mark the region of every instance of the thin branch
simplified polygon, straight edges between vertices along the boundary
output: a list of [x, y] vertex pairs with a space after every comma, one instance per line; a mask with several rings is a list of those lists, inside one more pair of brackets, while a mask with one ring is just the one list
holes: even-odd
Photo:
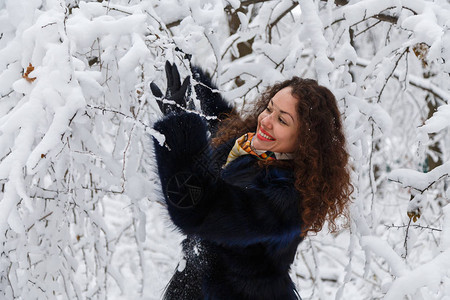
[[[341, 266], [345, 268], [347, 265], [339, 259], [340, 257], [335, 255], [335, 254], [325, 250], [328, 247], [338, 248], [341, 251], [347, 251], [348, 249], [343, 248], [339, 247], [335, 244], [325, 244], [321, 241], [317, 239], [310, 239], [313, 243], [319, 244], [316, 249], [320, 249], [321, 253], [323, 253], [329, 257], [330, 259], [334, 261]], [[366, 282], [371, 284], [376, 287], [377, 283], [369, 278], [364, 277], [364, 275], [362, 274], [357, 273], [355, 270], [351, 269], [351, 273], [360, 278]], [[387, 272], [388, 274], [388, 270], [386, 270], [380, 267], [380, 269]], [[351, 260], [350, 256], [348, 260]], [[348, 252], [347, 255], [349, 255]]]
[[[254, 4], [268, 2], [273, 1], [271, 0], [247, 0], [245, 1], [241, 1], [240, 7], [248, 6], [252, 4]], [[347, 4], [350, 2], [347, 0], [335, 0], [334, 3], [338, 6], [342, 6]], [[233, 8], [230, 3], [224, 9], [227, 11], [231, 11]], [[326, 0], [320, 0], [323, 1], [328, 1]]]
[[400, 55], [398, 59], [397, 59], [391, 72], [387, 78], [385, 78], [385, 82], [382, 88], [378, 94], [377, 104], [378, 103], [381, 101], [381, 96], [389, 80], [394, 74], [394, 73], [397, 68], [400, 61], [404, 54], [408, 52], [409, 50], [408, 46]]
[[12, 153], [12, 151], [10, 147], [8, 154], [7, 152], [1, 159], [0, 157], [0, 162], [1, 162]]
[[[303, 253], [303, 251], [300, 251], [300, 253], [304, 262], [304, 264], [306, 267], [310, 276], [310, 278], [313, 282], [314, 287], [316, 284], [315, 276], [314, 276], [310, 267]], [[314, 288], [311, 296], [311, 298], [314, 294], [315, 290]]]
[[[444, 91], [434, 84], [429, 80], [421, 78], [418, 77], [413, 75], [409, 75], [408, 78], [408, 83], [411, 85], [421, 89], [427, 91], [432, 94], [436, 97], [446, 102], [450, 102], [450, 96]], [[369, 64], [369, 61], [364, 60], [362, 59], [358, 59], [356, 63], [356, 66], [362, 67], [366, 68]], [[399, 80], [400, 80], [400, 76], [399, 72], [394, 72], [393, 77]], [[330, 58], [333, 59], [335, 58]]]
[[[123, 13], [123, 14], [132, 15], [133, 13], [125, 11], [124, 10], [111, 7], [108, 7], [108, 10], [111, 11], [115, 11]], [[105, 8], [107, 7], [105, 6], [104, 6]]]
[[[314, 275], [316, 279], [319, 278], [320, 278], [319, 263], [318, 261], [316, 252], [312, 243], [311, 239], [309, 239], [310, 244], [312, 252], [312, 256], [315, 266]], [[321, 281], [319, 280], [318, 279], [315, 283], [320, 294], [321, 286]], [[314, 288], [313, 291], [310, 297], [310, 298], [314, 298], [313, 297], [315, 290]], [[319, 295], [319, 299], [321, 295]]]
[[384, 14], [378, 14], [371, 17], [377, 19], [381, 22], [381, 21], [388, 22], [394, 24], [396, 24], [398, 21], [398, 17], [393, 16]]
[[[368, 20], [372, 18], [375, 18], [375, 16], [379, 16], [383, 14], [378, 14], [376, 15], [368, 16], [364, 15], [364, 17], [359, 21], [349, 26], [352, 27], [357, 26], [359, 24]], [[389, 8], [386, 9], [392, 9], [393, 7]], [[345, 16], [344, 19], [346, 19]]]
[[7, 273], [7, 277], [6, 275], [9, 285], [9, 286], [11, 290], [13, 298], [14, 299], [16, 298], [14, 288], [15, 287], [12, 283], [10, 278], [11, 274], [12, 262], [11, 262], [7, 269], [8, 269]]
[[174, 21], [166, 25], [166, 28], [169, 29], [173, 27], [175, 27], [180, 25], [182, 20], [177, 20], [175, 21]]
[[[55, 193], [56, 195], [52, 197], [48, 196], [48, 197], [36, 195], [29, 198], [36, 198], [53, 199], [60, 194], [69, 194], [73, 192], [78, 190], [79, 189], [65, 190], [67, 191], [55, 190], [48, 189], [38, 186], [34, 186], [37, 188], [45, 192], [50, 193]], [[98, 187], [93, 188], [82, 186], [79, 188], [82, 190], [88, 191], [92, 191], [96, 193], [100, 192], [104, 193], [119, 194], [123, 194], [123, 192], [119, 191], [107, 190], [102, 188], [98, 188]]]
[[433, 185], [442, 179], [450, 175], [448, 174], [450, 173], [444, 173], [446, 174], [442, 174], [439, 178], [434, 181], [431, 182], [426, 188], [422, 189], [422, 190], [412, 186], [406, 186], [399, 180], [390, 179], [388, 178], [389, 181], [396, 182], [401, 184], [404, 185], [405, 188], [410, 188], [421, 193], [422, 194], [429, 189]]
[[[440, 92], [441, 92], [441, 89], [437, 86], [430, 82], [428, 82], [429, 86], [429, 87], [424, 86], [426, 85], [421, 85], [421, 84], [413, 80], [412, 82], [410, 79], [409, 84], [411, 84], [411, 85], [421, 89], [430, 93], [436, 97], [446, 102], [450, 101], [450, 99], [446, 94], [442, 95]], [[398, 79], [399, 79], [398, 75], [393, 75]], [[411, 75], [410, 78], [411, 80]]]
[[126, 172], [127, 153], [130, 147], [132, 138], [133, 137], [133, 133], [136, 127], [135, 124], [137, 123], [134, 123], [131, 129], [129, 136], [125, 149], [123, 153], [122, 175], [122, 183], [121, 188], [122, 186], [122, 192], [125, 192], [125, 188], [126, 178], [125, 174]]
[[376, 189], [375, 178], [374, 169], [373, 156], [376, 149], [375, 148], [374, 136], [375, 132], [375, 128], [374, 123], [375, 123], [372, 117], [369, 117], [369, 120], [371, 120], [371, 150], [369, 158], [369, 177], [371, 193], [371, 215], [370, 213], [371, 222], [370, 226], [372, 229], [374, 220], [373, 215]]
[[223, 60], [229, 49], [232, 48], [232, 47], [236, 41], [237, 41], [241, 38], [240, 37], [239, 35], [235, 35], [237, 36], [227, 47], [223, 52], [221, 58], [221, 60]]
[[44, 293], [45, 293], [45, 290], [37, 284], [37, 283], [30, 280], [27, 281], [31, 283], [34, 285]]
[[[39, 219], [38, 222], [45, 220], [46, 218], [53, 214], [53, 211], [44, 216]], [[35, 224], [34, 222], [27, 230], [28, 233]]]
[[54, 22], [50, 22], [52, 23], [49, 23], [45, 25], [41, 26], [41, 28], [44, 28], [48, 26], [56, 25], [58, 23]]
[[0, 98], [2, 98], [2, 99], [7, 97], [12, 93], [13, 93], [14, 90], [9, 91], [7, 94], [4, 95], [1, 95]]
[[131, 119], [139, 123], [145, 127], [146, 129], [152, 127], [148, 125], [138, 119], [135, 119], [134, 117], [127, 115], [124, 113], [120, 111], [108, 108], [97, 106], [95, 106], [87, 104], [86, 106], [89, 108], [102, 111], [102, 114], [106, 114], [104, 113], [107, 112], [118, 114], [124, 117], [124, 118]]
[[[371, 18], [374, 18], [379, 20], [380, 21], [386, 22], [394, 24], [397, 24], [398, 20], [398, 17], [382, 13], [379, 13], [379, 14], [368, 16], [365, 15], [363, 19], [349, 26], [355, 26], [362, 22], [363, 22]], [[413, 10], [407, 7], [403, 6], [402, 5], [402, 9], [406, 9], [411, 11], [414, 15], [417, 15], [417, 13]], [[384, 10], [388, 10], [396, 8], [397, 7], [389, 7]], [[341, 21], [346, 18], [344, 17], [345, 18], [334, 21], [334, 22]]]
[[[336, 0], [334, 1], [337, 6], [343, 6], [348, 4], [350, 2], [347, 0]], [[328, 1], [326, 0], [321, 0], [324, 1]]]
[[413, 218], [410, 218], [408, 224], [406, 226], [406, 230], [404, 242], [405, 254], [401, 256], [405, 259], [406, 259], [406, 258], [408, 254], [408, 245], [409, 231], [412, 219]]
[[[216, 51], [217, 49], [216, 50], [213, 43], [210, 39], [210, 35], [211, 33], [204, 32], [204, 35], [210, 45], [212, 51], [216, 60], [215, 68], [211, 75], [212, 79], [218, 71], [218, 68], [221, 60], [219, 59], [218, 54]], [[220, 49], [219, 50], [220, 52]]]
[[385, 223], [385, 227], [386, 227], [389, 229], [393, 228], [398, 229], [404, 228], [410, 226], [408, 227], [412, 227], [424, 230], [439, 231], [439, 232], [443, 230], [441, 229], [440, 229], [428, 226], [423, 226], [419, 224], [414, 224], [410, 225], [410, 224], [397, 225], [391, 224], [393, 225], [386, 225]]
[[281, 19], [282, 19], [295, 8], [297, 7], [299, 3], [298, 2], [294, 2], [291, 6], [279, 15], [273, 22], [268, 25], [269, 33], [268, 32], [269, 36], [268, 40], [270, 44], [271, 43], [272, 37], [272, 28], [276, 26]]
[[357, 33], [357, 34], [353, 36], [355, 38], [360, 35], [369, 30], [377, 25], [383, 21], [379, 20], [373, 24], [370, 26], [369, 26], [362, 31]]
[[[269, 2], [273, 0], [246, 0], [241, 2], [240, 7], [247, 6], [251, 5], [252, 4], [256, 4], [258, 3]], [[225, 11], [229, 12], [233, 10], [233, 6], [232, 8], [231, 4], [228, 4], [225, 8], [224, 7]]]
[[[364, 15], [363, 19], [349, 26], [355, 26], [362, 22], [363, 22], [371, 18], [374, 18], [380, 21], [386, 22], [394, 24], [397, 24], [398, 20], [398, 17], [383, 13], [373, 15], [369, 16]], [[406, 9], [411, 11], [413, 14], [417, 15], [417, 13], [413, 10], [407, 7], [403, 6], [402, 5], [402, 9]], [[384, 11], [396, 8], [397, 7], [389, 7], [384, 10]], [[333, 24], [336, 22], [341, 21], [345, 19], [344, 15], [344, 18], [334, 21]]]

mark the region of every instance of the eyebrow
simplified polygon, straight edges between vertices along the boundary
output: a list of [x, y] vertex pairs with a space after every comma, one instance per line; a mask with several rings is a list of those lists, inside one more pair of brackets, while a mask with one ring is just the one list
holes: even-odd
[[[295, 121], [292, 115], [288, 112], [281, 110], [277, 107], [277, 108], [280, 112], [280, 113], [289, 115], [294, 123], [295, 123]], [[272, 106], [275, 106], [272, 99], [271, 98], [270, 103]]]

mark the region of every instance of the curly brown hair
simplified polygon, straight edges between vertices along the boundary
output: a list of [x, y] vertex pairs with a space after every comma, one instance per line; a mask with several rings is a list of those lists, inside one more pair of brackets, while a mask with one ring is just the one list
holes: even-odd
[[294, 154], [293, 162], [279, 161], [265, 161], [260, 164], [269, 164], [287, 168], [293, 168], [295, 176], [295, 187], [300, 192], [299, 207], [303, 223], [302, 237], [309, 232], [319, 232], [327, 220], [329, 224], [329, 229], [334, 233], [338, 228], [336, 222], [337, 218], [342, 215], [348, 220], [348, 212], [347, 208], [353, 188], [350, 182], [350, 175], [348, 165], [349, 156], [346, 150], [346, 143], [336, 99], [329, 89], [320, 85], [314, 80], [294, 77], [270, 87], [263, 93], [253, 109], [242, 117], [235, 113], [231, 114], [228, 118], [222, 121], [213, 140], [213, 145], [217, 146], [233, 138], [238, 137], [247, 132], [252, 132], [256, 131], [258, 115], [267, 107], [270, 100], [277, 92], [286, 87], [291, 87], [293, 96], [298, 99], [297, 110], [300, 122], [298, 134], [300, 143]]

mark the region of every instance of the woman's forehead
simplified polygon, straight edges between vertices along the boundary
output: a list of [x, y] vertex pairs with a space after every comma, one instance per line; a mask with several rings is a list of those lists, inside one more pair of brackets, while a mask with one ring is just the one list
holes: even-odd
[[296, 114], [296, 108], [298, 101], [298, 99], [292, 95], [292, 88], [290, 87], [286, 87], [276, 93], [272, 99], [268, 102], [272, 105], [278, 110], [289, 113]]

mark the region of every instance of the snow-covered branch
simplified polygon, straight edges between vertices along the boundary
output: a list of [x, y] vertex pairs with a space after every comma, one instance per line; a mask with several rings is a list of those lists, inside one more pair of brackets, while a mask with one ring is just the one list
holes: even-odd
[[[450, 32], [448, 28], [450, 5], [444, 1], [314, 0], [212, 0], [116, 1], [60, 0], [39, 1], [18, 0], [0, 2], [0, 298], [43, 299], [136, 299], [141, 298], [158, 299], [179, 259], [181, 236], [170, 228], [161, 198], [153, 157], [152, 141], [164, 143], [164, 137], [151, 127], [161, 114], [148, 86], [153, 81], [164, 87], [164, 66], [166, 59], [177, 64], [183, 77], [190, 74], [188, 57], [213, 75], [219, 90], [238, 110], [246, 110], [267, 86], [292, 76], [314, 78], [331, 89], [338, 100], [347, 139], [354, 187], [350, 229], [334, 235], [323, 232], [300, 245], [291, 273], [304, 299], [400, 299], [404, 297], [430, 299], [449, 294], [450, 279], [448, 275], [449, 241], [450, 107]], [[421, 225], [411, 223], [420, 216]]]

